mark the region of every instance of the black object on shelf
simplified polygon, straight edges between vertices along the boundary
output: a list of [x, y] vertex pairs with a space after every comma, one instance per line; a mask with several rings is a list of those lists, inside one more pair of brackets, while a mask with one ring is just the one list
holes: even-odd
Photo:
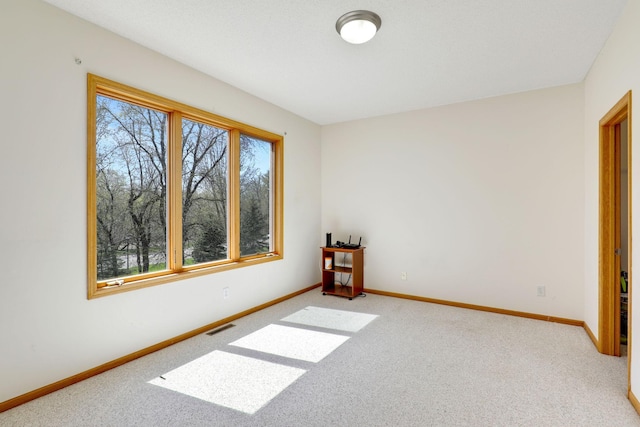
[[359, 242], [358, 244], [352, 244], [351, 241], [351, 235], [350, 235], [348, 243], [338, 241], [335, 246], [339, 248], [350, 249], [357, 249], [361, 247], [361, 243], [362, 237], [360, 237]]

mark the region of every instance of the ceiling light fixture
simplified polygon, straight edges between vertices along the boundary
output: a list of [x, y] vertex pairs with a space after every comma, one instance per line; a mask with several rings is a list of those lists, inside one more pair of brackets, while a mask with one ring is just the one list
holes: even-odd
[[361, 44], [366, 42], [373, 38], [381, 25], [381, 18], [376, 14], [370, 11], [362, 10], [357, 10], [346, 13], [339, 18], [336, 23], [336, 30], [345, 41], [354, 44]]

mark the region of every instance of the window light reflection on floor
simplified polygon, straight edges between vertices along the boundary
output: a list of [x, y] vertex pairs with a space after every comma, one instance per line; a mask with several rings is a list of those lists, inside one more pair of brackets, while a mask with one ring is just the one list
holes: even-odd
[[243, 412], [249, 414], [253, 414], [304, 374], [306, 370], [282, 365], [220, 351], [214, 351], [177, 368], [152, 380], [149, 383], [212, 403]]
[[377, 317], [378, 315], [348, 311], [309, 306], [282, 319], [282, 321], [306, 325], [351, 332], [356, 332], [360, 330]]
[[232, 342], [231, 345], [285, 357], [317, 363], [350, 338], [346, 336], [291, 327], [272, 324], [265, 327], [236, 341]]
[[[252, 415], [304, 374], [306, 370], [258, 359], [216, 350], [155, 378], [148, 383], [215, 404]], [[274, 355], [316, 363], [320, 361], [349, 339], [348, 336], [294, 327], [271, 324], [229, 344], [235, 346]], [[351, 332], [357, 332], [378, 316], [376, 315], [309, 306], [282, 319], [285, 322]]]

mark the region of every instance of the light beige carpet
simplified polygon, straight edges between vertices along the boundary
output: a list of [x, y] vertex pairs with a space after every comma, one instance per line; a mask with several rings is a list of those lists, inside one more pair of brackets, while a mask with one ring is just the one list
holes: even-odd
[[[212, 336], [203, 334], [93, 378], [0, 414], [0, 425], [5, 426], [640, 426], [640, 418], [626, 398], [627, 376], [626, 359], [599, 355], [583, 328], [374, 295], [349, 300], [321, 294], [317, 289], [236, 321], [235, 326]], [[212, 375], [213, 381], [203, 393], [211, 395], [224, 390], [229, 382], [244, 386], [233, 371], [239, 369], [258, 385], [273, 373], [266, 368], [262, 377], [260, 366], [280, 366], [285, 379], [260, 402], [252, 401], [250, 390], [240, 394], [240, 403], [245, 398], [248, 410], [231, 407], [155, 384], [165, 375], [199, 360], [204, 361], [197, 376], [208, 376], [218, 368], [226, 375]], [[348, 337], [313, 362], [268, 351], [262, 346], [233, 346], [265, 328], [278, 332], [288, 328]], [[234, 365], [234, 360], [249, 361], [247, 365]]]

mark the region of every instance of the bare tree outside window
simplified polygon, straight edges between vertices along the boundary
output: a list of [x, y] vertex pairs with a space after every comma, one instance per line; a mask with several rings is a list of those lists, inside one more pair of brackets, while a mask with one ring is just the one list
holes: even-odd
[[241, 151], [240, 162], [240, 251], [242, 256], [259, 254], [269, 252], [271, 247], [270, 235], [271, 203], [270, 184], [272, 143], [245, 135], [241, 135], [240, 140]]
[[185, 265], [209, 262], [227, 258], [227, 211], [228, 131], [203, 123], [182, 119], [182, 184], [183, 206], [183, 261]]
[[98, 95], [96, 105], [96, 175], [97, 197], [97, 267], [99, 280], [133, 275], [166, 268], [166, 183], [167, 117], [165, 113]]

